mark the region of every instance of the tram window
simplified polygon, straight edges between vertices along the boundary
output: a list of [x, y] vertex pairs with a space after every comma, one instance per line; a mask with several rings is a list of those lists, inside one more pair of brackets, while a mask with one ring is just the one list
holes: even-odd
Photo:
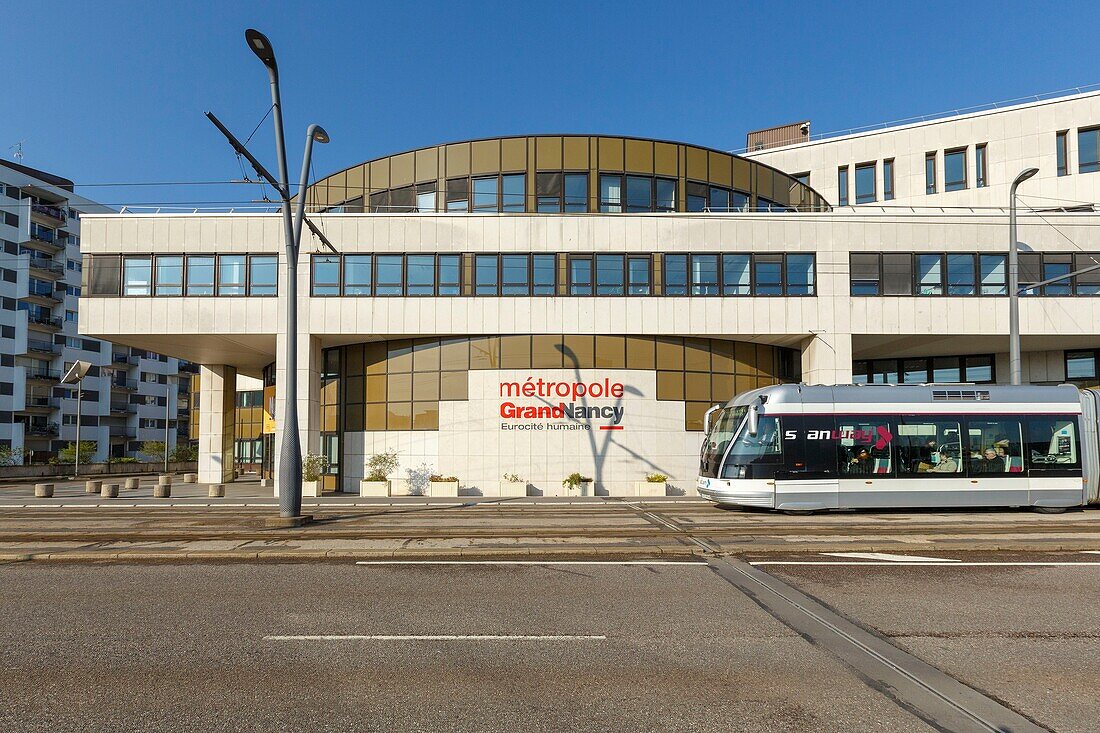
[[996, 418], [988, 420], [971, 419], [967, 421], [967, 436], [966, 455], [970, 474], [1009, 473], [1022, 474], [1024, 469], [1022, 447], [1022, 431], [1020, 421], [1014, 418]]
[[832, 477], [837, 474], [837, 459], [833, 433], [835, 425], [832, 415], [794, 415], [782, 417], [784, 449], [784, 468], [788, 473], [796, 475], [800, 478], [819, 478]]
[[701, 458], [700, 472], [702, 476], [717, 477], [719, 464], [734, 434], [744, 417], [747, 410], [747, 406], [741, 406], [734, 408], [725, 408], [713, 414], [710, 433], [707, 435]]
[[965, 470], [962, 454], [960, 423], [953, 419], [936, 420], [923, 417], [903, 416], [898, 419], [896, 434], [898, 472], [900, 476], [926, 475], [930, 476], [960, 474]]
[[893, 436], [889, 419], [880, 417], [861, 417], [841, 416], [836, 418], [836, 426], [838, 437], [836, 445], [838, 461], [841, 475], [870, 475], [887, 476], [893, 473], [893, 465], [891, 454]]
[[1076, 418], [1069, 416], [1065, 417], [1038, 417], [1029, 419], [1027, 423], [1027, 433], [1026, 454], [1027, 466], [1030, 471], [1057, 471], [1081, 468], [1079, 442]]
[[748, 435], [747, 422], [743, 424], [730, 449], [729, 455], [722, 467], [722, 478], [745, 478], [749, 479], [774, 478], [776, 469], [782, 466], [782, 446], [778, 418], [762, 416], [758, 422], [756, 435]]

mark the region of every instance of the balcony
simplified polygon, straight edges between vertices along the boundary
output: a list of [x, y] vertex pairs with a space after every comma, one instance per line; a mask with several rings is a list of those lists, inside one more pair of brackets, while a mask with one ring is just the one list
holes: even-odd
[[29, 261], [29, 266], [35, 276], [55, 279], [59, 279], [63, 277], [65, 273], [65, 267], [49, 258], [32, 256]]
[[133, 366], [138, 364], [138, 358], [134, 356], [121, 353], [114, 353], [112, 356], [112, 364], [127, 365]]
[[31, 280], [28, 285], [28, 294], [25, 299], [32, 302], [44, 301], [50, 305], [56, 305], [62, 303], [62, 298], [58, 293], [58, 289], [51, 283], [46, 283]]
[[28, 355], [50, 358], [60, 353], [61, 347], [51, 341], [43, 341], [28, 338], [26, 347]]
[[46, 369], [26, 368], [25, 380], [29, 382], [42, 382], [55, 383], [59, 381], [62, 375], [60, 371]]
[[136, 380], [113, 378], [110, 382], [110, 386], [112, 390], [123, 391], [135, 391], [139, 385]]
[[136, 429], [125, 426], [112, 426], [109, 427], [109, 436], [112, 441], [117, 440], [132, 440], [136, 439]]
[[36, 203], [31, 205], [31, 210], [32, 218], [40, 220], [43, 224], [54, 227], [63, 225], [67, 220], [68, 216], [66, 210], [62, 207], [46, 204]]
[[36, 315], [28, 312], [28, 327], [34, 329], [43, 330], [51, 332], [58, 332], [63, 326], [63, 322], [61, 318], [44, 315]]
[[46, 438], [57, 437], [59, 434], [59, 429], [56, 423], [43, 424], [29, 423], [24, 425], [24, 436], [32, 438]]
[[19, 412], [36, 413], [38, 414], [51, 412], [59, 407], [59, 400], [53, 397], [33, 395], [26, 395], [24, 408]]
[[113, 416], [123, 416], [136, 414], [134, 405], [127, 403], [111, 403], [110, 408], [110, 414]]

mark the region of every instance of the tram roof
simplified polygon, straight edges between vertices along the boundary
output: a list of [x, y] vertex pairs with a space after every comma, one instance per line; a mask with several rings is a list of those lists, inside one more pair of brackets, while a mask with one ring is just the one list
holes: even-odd
[[730, 406], [750, 404], [759, 397], [766, 396], [766, 404], [866, 404], [870, 405], [895, 404], [931, 405], [944, 403], [1009, 404], [1080, 404], [1080, 391], [1076, 386], [1067, 384], [1054, 386], [1020, 385], [927, 384], [923, 385], [822, 385], [786, 384], [765, 387], [740, 394], [726, 404]]

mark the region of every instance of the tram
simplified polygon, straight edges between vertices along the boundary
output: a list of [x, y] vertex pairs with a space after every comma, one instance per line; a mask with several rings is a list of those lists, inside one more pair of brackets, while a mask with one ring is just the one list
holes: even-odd
[[707, 412], [697, 487], [699, 495], [723, 506], [754, 506], [795, 513], [840, 509], [926, 507], [1029, 507], [1051, 513], [1099, 501], [1100, 449], [1097, 420], [1100, 413], [1100, 391], [1071, 386], [927, 385], [915, 386], [869, 385], [812, 386], [778, 385], [746, 392]]

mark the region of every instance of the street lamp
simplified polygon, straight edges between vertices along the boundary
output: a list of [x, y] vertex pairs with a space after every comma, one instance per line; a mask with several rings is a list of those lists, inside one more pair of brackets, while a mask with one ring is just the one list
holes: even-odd
[[75, 435], [74, 464], [74, 479], [79, 476], [79, 463], [81, 415], [82, 393], [82, 381], [92, 366], [89, 362], [77, 360], [69, 369], [59, 382], [63, 384], [76, 384], [77, 401]]
[[[165, 423], [164, 438], [164, 473], [166, 476], [169, 472], [169, 436], [170, 414], [170, 406], [172, 398], [172, 383], [178, 381], [178, 375], [167, 375], [165, 400], [166, 399], [164, 418]], [[177, 438], [176, 442], [178, 443], [179, 437], [177, 432]]]
[[1010, 349], [1009, 358], [1010, 384], [1021, 385], [1021, 345], [1019, 315], [1019, 294], [1018, 249], [1016, 215], [1017, 188], [1024, 182], [1038, 173], [1040, 169], [1032, 167], [1023, 171], [1014, 179], [1010, 189], [1009, 230], [1009, 253], [1008, 270]]

